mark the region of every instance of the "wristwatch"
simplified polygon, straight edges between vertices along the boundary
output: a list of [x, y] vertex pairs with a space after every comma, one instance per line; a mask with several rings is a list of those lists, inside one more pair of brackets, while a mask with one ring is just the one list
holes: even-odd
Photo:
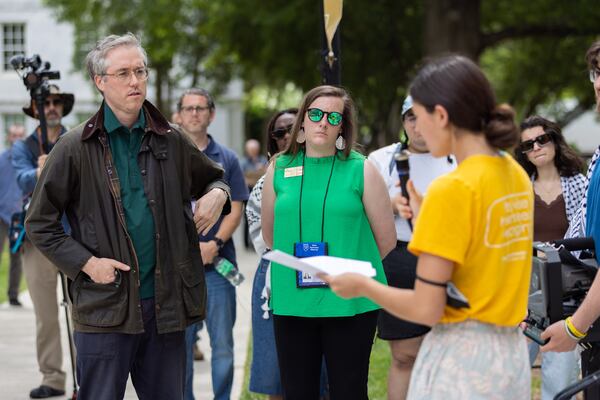
[[220, 250], [224, 247], [225, 243], [221, 238], [215, 237], [214, 240], [215, 241], [218, 248]]

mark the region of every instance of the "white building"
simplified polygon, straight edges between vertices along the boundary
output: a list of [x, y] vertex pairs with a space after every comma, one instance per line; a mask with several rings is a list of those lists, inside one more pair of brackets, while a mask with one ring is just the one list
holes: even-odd
[[595, 110], [589, 110], [581, 115], [563, 128], [563, 133], [567, 142], [568, 143], [575, 146], [584, 156], [589, 157], [594, 153], [600, 143], [600, 125], [598, 112], [597, 114]]
[[[39, 54], [44, 61], [49, 61], [53, 70], [60, 70], [61, 79], [53, 82], [59, 85], [61, 90], [75, 94], [75, 105], [70, 115], [62, 120], [67, 127], [72, 127], [87, 119], [98, 109], [101, 98], [84, 72], [74, 70], [72, 63], [74, 48], [74, 35], [73, 28], [70, 24], [58, 22], [52, 10], [42, 4], [42, 0], [0, 0], [0, 150], [6, 146], [6, 130], [13, 122], [24, 123], [29, 134], [37, 125], [37, 121], [24, 115], [21, 108], [28, 104], [30, 98], [25, 86], [10, 64], [8, 59], [17, 54], [23, 54], [29, 57], [34, 54]], [[217, 100], [217, 112], [216, 117], [209, 131], [219, 142], [234, 149], [240, 154], [243, 148], [244, 130], [244, 117], [242, 105], [243, 86], [241, 82], [235, 81], [230, 84], [226, 93]], [[153, 85], [149, 81], [148, 90], [148, 98], [152, 102], [154, 97]]]

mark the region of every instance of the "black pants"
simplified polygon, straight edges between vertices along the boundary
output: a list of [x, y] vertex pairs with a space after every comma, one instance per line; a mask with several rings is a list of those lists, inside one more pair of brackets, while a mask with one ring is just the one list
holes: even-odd
[[9, 230], [9, 225], [0, 219], [0, 256], [1, 256], [5, 242], [7, 243], [6, 249], [9, 253], [9, 261], [10, 259], [9, 267], [8, 292], [7, 292], [9, 300], [17, 300], [18, 296], [22, 273], [22, 269], [21, 256], [20, 252], [14, 253], [10, 252], [10, 246], [7, 239]]
[[[383, 260], [383, 266], [386, 276], [388, 285], [392, 287], [408, 289], [414, 289], [416, 274], [416, 270], [418, 258], [408, 251], [407, 246], [407, 242], [398, 241], [396, 246]], [[430, 327], [399, 319], [382, 309], [379, 315], [378, 324], [378, 337], [384, 340], [399, 340], [417, 337], [424, 335], [430, 331]]]
[[320, 374], [322, 361], [324, 355], [328, 376], [330, 400], [368, 400], [367, 388], [370, 355], [375, 333], [378, 311], [373, 311], [350, 317], [307, 318], [274, 315], [274, 329], [284, 400], [306, 400], [319, 399]]
[[89, 333], [75, 332], [74, 339], [77, 350], [77, 376], [80, 386], [77, 400], [123, 400], [129, 373], [139, 399], [157, 399], [172, 400], [183, 399], [185, 376], [185, 331], [163, 334], [157, 334], [154, 307], [154, 299], [141, 300], [145, 332], [141, 334], [99, 333]]

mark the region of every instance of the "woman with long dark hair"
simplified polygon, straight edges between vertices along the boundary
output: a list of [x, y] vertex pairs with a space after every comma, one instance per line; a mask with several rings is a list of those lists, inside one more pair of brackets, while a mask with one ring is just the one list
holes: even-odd
[[[582, 175], [583, 161], [567, 144], [558, 124], [539, 116], [530, 116], [521, 123], [521, 140], [515, 151], [515, 157], [531, 178], [534, 191], [534, 241], [546, 242], [563, 238], [584, 196], [587, 179]], [[542, 400], [552, 399], [564, 388], [577, 381], [579, 374], [579, 355], [575, 350], [567, 353], [542, 353]], [[528, 344], [530, 361], [533, 365], [539, 351], [539, 345], [532, 342]]]
[[[302, 101], [292, 130], [291, 145], [269, 165], [263, 189], [262, 208], [262, 225], [264, 241], [272, 248], [300, 257], [325, 254], [371, 262], [377, 272], [376, 280], [386, 283], [381, 260], [395, 245], [395, 232], [391, 204], [383, 178], [369, 161], [352, 149], [355, 135], [355, 111], [352, 99], [344, 89], [330, 86], [319, 86], [309, 91]], [[370, 351], [373, 343], [379, 306], [368, 299], [345, 300], [338, 297], [319, 278], [291, 270], [273, 263], [271, 270], [273, 321], [284, 396], [287, 400], [314, 400], [319, 398], [320, 374], [323, 356], [326, 362], [330, 400], [366, 400]]]
[[[531, 183], [523, 170], [511, 156], [502, 150], [516, 145], [519, 139], [513, 109], [497, 104], [490, 83], [477, 65], [465, 57], [453, 55], [435, 59], [420, 69], [410, 88], [418, 132], [422, 134], [432, 155], [437, 157], [454, 154], [458, 164], [456, 170], [435, 179], [430, 185], [424, 200], [409, 183], [410, 201], [400, 210], [403, 217], [413, 218], [414, 230], [408, 249], [419, 257], [414, 289], [391, 288], [357, 274], [324, 277], [334, 291], [344, 297], [367, 296], [398, 317], [433, 327], [422, 343], [411, 377], [407, 399], [528, 399], [530, 392], [530, 372], [525, 339], [518, 327], [526, 312], [531, 267], [533, 207]], [[450, 285], [464, 295], [462, 302], [448, 302], [447, 292]]]
[[[250, 372], [249, 391], [268, 395], [270, 400], [277, 400], [282, 399], [282, 391], [274, 337], [272, 313], [269, 308], [270, 286], [267, 282], [269, 260], [261, 259], [253, 281], [252, 296], [252, 328], [253, 352]], [[288, 108], [275, 113], [268, 122], [266, 128], [267, 157], [270, 158], [283, 151], [289, 146], [291, 129], [296, 118], [297, 108]], [[267, 249], [262, 236], [260, 213], [261, 215], [262, 192], [264, 181], [264, 176], [257, 181], [250, 195], [246, 208], [246, 215], [248, 222], [249, 233], [256, 252], [261, 256]]]
[[521, 122], [521, 138], [519, 146], [515, 150], [515, 157], [531, 178], [535, 195], [534, 232], [534, 241], [549, 241], [563, 238], [584, 194], [586, 179], [581, 173], [584, 166], [583, 160], [567, 144], [558, 124], [539, 116], [532, 116]]

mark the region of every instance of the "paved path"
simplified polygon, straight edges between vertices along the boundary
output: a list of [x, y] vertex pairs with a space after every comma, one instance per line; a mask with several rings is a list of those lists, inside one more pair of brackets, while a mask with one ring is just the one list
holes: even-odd
[[[28, 394], [31, 389], [40, 384], [41, 376], [38, 371], [35, 352], [35, 321], [32, 304], [28, 293], [21, 293], [20, 298], [24, 307], [11, 307], [6, 304], [0, 305], [0, 400], [20, 400], [29, 398]], [[251, 287], [258, 260], [256, 253], [243, 250], [238, 250], [238, 261], [240, 269], [244, 274], [246, 279], [237, 290], [237, 318], [234, 330], [235, 344], [235, 366], [232, 399], [238, 399], [242, 389], [244, 366], [246, 360], [247, 348], [251, 327]], [[210, 350], [207, 332], [203, 329], [201, 336], [200, 346], [206, 357], [206, 361], [195, 362], [194, 393], [196, 398], [200, 400], [213, 398], [210, 373]], [[70, 361], [66, 335], [63, 335], [64, 367], [68, 374], [67, 387], [67, 395], [72, 394], [72, 382], [70, 368]], [[138, 399], [133, 388], [130, 383], [126, 393], [125, 399]], [[64, 311], [61, 307], [60, 314], [63, 334], [65, 331]], [[53, 397], [53, 399], [62, 399], [66, 397]]]

